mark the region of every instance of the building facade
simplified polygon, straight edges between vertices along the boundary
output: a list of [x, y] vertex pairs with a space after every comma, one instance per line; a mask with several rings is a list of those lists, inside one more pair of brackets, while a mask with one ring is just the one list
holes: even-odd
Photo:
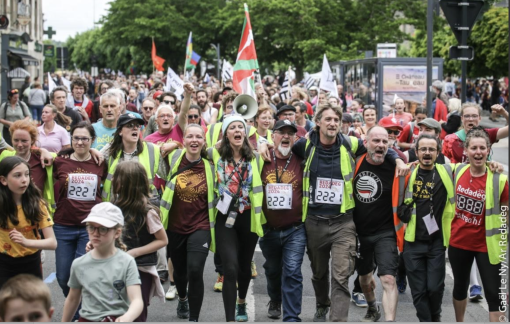
[[37, 76], [40, 82], [43, 83], [43, 67], [44, 63], [43, 50], [43, 23], [42, 0], [0, 0], [0, 15], [5, 15], [9, 21], [8, 27], [4, 29], [0, 29], [0, 58], [1, 62], [0, 75], [0, 99], [3, 103], [7, 98], [7, 92], [12, 89], [20, 89], [27, 75], [31, 77], [32, 83]]

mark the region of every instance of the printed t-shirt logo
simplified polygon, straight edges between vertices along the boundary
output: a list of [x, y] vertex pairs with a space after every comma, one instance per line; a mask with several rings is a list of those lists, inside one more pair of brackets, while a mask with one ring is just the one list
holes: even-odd
[[377, 200], [381, 196], [382, 192], [382, 184], [380, 179], [377, 175], [372, 172], [368, 171], [364, 171], [359, 173], [356, 177], [355, 181], [356, 185], [356, 195], [358, 200], [365, 203], [371, 203]]

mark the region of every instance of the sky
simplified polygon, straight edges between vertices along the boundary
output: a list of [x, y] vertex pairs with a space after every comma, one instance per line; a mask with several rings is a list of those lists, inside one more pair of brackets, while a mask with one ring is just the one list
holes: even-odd
[[[110, 0], [43, 0], [44, 30], [51, 26], [56, 33], [52, 39], [58, 41], [66, 41], [68, 37], [72, 37], [79, 33], [93, 28], [95, 23], [104, 15], [106, 15]], [[46, 34], [43, 39], [48, 39]]]

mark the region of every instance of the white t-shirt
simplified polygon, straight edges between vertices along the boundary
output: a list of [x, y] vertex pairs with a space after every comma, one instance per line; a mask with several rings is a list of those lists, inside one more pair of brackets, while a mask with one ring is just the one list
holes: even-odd
[[217, 109], [210, 106], [209, 105], [205, 112], [203, 110], [201, 116], [207, 124], [210, 124], [213, 111], [217, 111]]

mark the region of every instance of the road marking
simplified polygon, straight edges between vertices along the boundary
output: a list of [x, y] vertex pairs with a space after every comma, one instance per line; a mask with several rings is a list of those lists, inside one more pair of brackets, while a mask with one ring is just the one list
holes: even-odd
[[57, 273], [53, 272], [44, 280], [44, 283], [49, 284], [53, 282], [56, 278], [56, 274]]
[[255, 299], [253, 293], [253, 278], [250, 282], [247, 293], [246, 300], [247, 306], [248, 322], [255, 322]]
[[[446, 272], [454, 281], [453, 273], [451, 268], [448, 261], [448, 263], [446, 263]], [[482, 302], [478, 303], [482, 308], [488, 312], [489, 312], [487, 304], [485, 298]]]
[[260, 248], [259, 244], [257, 243], [255, 250], [257, 252], [262, 252], [262, 250]]

